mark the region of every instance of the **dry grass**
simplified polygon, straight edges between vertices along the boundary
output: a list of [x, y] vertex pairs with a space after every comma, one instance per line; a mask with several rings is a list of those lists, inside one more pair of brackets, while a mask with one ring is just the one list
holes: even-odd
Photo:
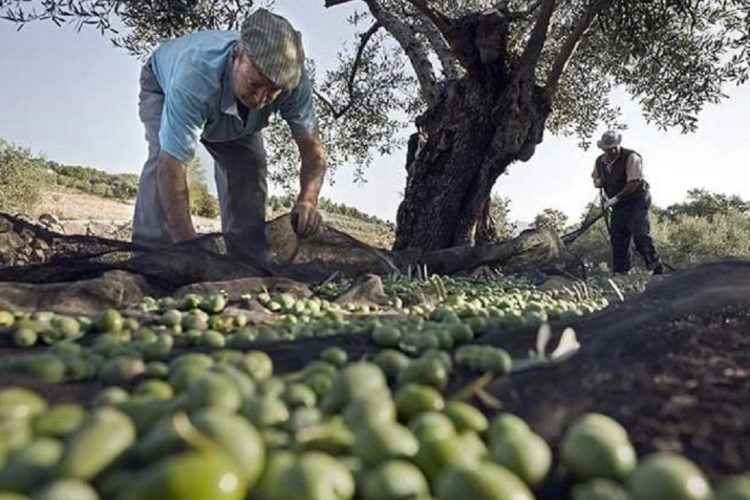
[[109, 220], [123, 222], [131, 219], [133, 215], [134, 202], [126, 202], [100, 197], [92, 194], [84, 193], [74, 189], [58, 186], [42, 194], [40, 200], [29, 215], [35, 218], [44, 213], [49, 213], [62, 221], [75, 220]]

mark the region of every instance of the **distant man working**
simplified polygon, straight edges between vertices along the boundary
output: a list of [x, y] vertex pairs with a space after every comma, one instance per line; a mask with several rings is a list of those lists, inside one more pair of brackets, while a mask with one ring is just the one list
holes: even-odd
[[602, 189], [605, 196], [604, 209], [612, 208], [610, 228], [610, 237], [612, 249], [613, 272], [619, 274], [627, 274], [632, 267], [632, 259], [631, 244], [635, 243], [635, 248], [643, 257], [647, 268], [655, 274], [663, 274], [664, 269], [650, 233], [649, 210], [652, 203], [648, 185], [643, 176], [642, 158], [637, 152], [621, 147], [622, 136], [617, 131], [606, 131], [596, 145], [604, 152], [596, 160], [592, 176], [595, 187]]
[[315, 233], [322, 222], [317, 206], [326, 168], [326, 153], [318, 134], [311, 84], [304, 68], [304, 52], [300, 35], [286, 19], [260, 8], [244, 21], [241, 33], [225, 31], [202, 31], [166, 42], [157, 49], [143, 68], [140, 81], [139, 114], [145, 128], [149, 151], [140, 179], [133, 224], [133, 241], [155, 247], [181, 242], [198, 237], [190, 216], [187, 176], [187, 166], [195, 157], [198, 140], [202, 142], [215, 161], [215, 177], [221, 214], [222, 229], [231, 250], [244, 255], [265, 255], [266, 158], [261, 131], [267, 125], [271, 115], [278, 112], [290, 127], [301, 156], [301, 189], [292, 213], [296, 234], [305, 236]]

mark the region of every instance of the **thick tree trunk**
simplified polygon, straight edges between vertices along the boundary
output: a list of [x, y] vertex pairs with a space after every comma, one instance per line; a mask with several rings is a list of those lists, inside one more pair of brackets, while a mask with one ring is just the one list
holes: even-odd
[[433, 250], [455, 246], [475, 244], [494, 183], [512, 162], [519, 160], [526, 161], [532, 156], [535, 146], [541, 141], [544, 124], [549, 108], [542, 97], [538, 87], [517, 77], [505, 78], [496, 72], [473, 71], [447, 89], [444, 96], [416, 122], [421, 132], [412, 136], [407, 157], [407, 183], [404, 198], [397, 213], [397, 229], [394, 250], [411, 249]]

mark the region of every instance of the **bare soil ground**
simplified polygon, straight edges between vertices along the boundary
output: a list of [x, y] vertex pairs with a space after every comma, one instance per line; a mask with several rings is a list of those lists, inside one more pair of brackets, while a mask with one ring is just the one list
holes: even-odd
[[[37, 220], [42, 214], [51, 214], [61, 222], [66, 234], [88, 234], [125, 239], [129, 238], [129, 231], [134, 209], [134, 200], [126, 202], [102, 197], [57, 185], [53, 190], [43, 193], [40, 201], [28, 215]], [[338, 214], [323, 213], [324, 221], [331, 226], [344, 232], [370, 245], [380, 248], [390, 248], [393, 242], [393, 233], [378, 225]], [[199, 232], [204, 233], [220, 231], [220, 220], [216, 218], [194, 217], [193, 219]], [[284, 211], [269, 211], [267, 216], [269, 220], [281, 215]]]
[[105, 198], [60, 186], [43, 193], [40, 200], [29, 215], [34, 218], [46, 213], [51, 214], [61, 221], [94, 220], [108, 220], [120, 222], [125, 222], [131, 219], [133, 214], [134, 201], [126, 202]]

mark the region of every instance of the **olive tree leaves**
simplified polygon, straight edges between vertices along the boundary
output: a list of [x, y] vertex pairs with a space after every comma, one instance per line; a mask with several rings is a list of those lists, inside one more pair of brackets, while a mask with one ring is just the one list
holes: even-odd
[[[367, 19], [366, 29], [355, 36], [355, 44], [345, 46], [337, 56], [337, 66], [319, 75], [314, 60], [308, 60], [307, 65], [314, 87], [320, 134], [328, 152], [329, 181], [333, 181], [332, 173], [345, 164], [353, 166], [353, 176], [356, 181], [365, 182], [365, 173], [375, 155], [388, 155], [404, 143], [404, 138], [398, 133], [406, 127], [418, 108], [419, 96], [414, 94], [417, 82], [409, 73], [406, 63], [398, 48], [389, 42], [383, 30], [374, 30], [372, 20], [364, 16], [354, 16], [349, 20], [355, 27]], [[293, 189], [299, 173], [299, 155], [288, 128], [277, 116], [272, 122], [265, 136], [270, 165], [269, 176], [271, 181], [287, 189]]]
[[[457, 48], [449, 39], [451, 30], [470, 17], [494, 10], [508, 20], [506, 37], [498, 38], [506, 45], [504, 55], [509, 68], [514, 68], [529, 42], [540, 15], [552, 14], [548, 29], [543, 34], [541, 54], [534, 61], [534, 78], [550, 99], [551, 113], [545, 126], [554, 133], [577, 136], [585, 148], [599, 126], [622, 127], [619, 110], [610, 100], [612, 90], [621, 87], [642, 105], [646, 119], [661, 128], [676, 127], [687, 133], [696, 130], [699, 113], [706, 105], [719, 102], [728, 83], [745, 84], [750, 68], [750, 0], [558, 0], [553, 3], [539, 0], [323, 0], [327, 8], [350, 2], [366, 8], [349, 19], [356, 32], [355, 42], [338, 53], [338, 66], [315, 77], [316, 98], [322, 137], [328, 147], [330, 167], [334, 170], [345, 163], [354, 164], [356, 178], [361, 181], [375, 154], [388, 154], [401, 145], [403, 128], [436, 101], [447, 84], [465, 74]], [[111, 35], [114, 43], [139, 56], [146, 56], [159, 41], [204, 28], [235, 29], [255, 6], [272, 6], [273, 1], [195, 0], [0, 0], [0, 17], [22, 26], [35, 20], [74, 24], [79, 29], [88, 25]], [[286, 127], [275, 121], [268, 138], [273, 179], [289, 186], [296, 177], [299, 159]], [[577, 26], [586, 26], [575, 40], [570, 39]], [[589, 14], [591, 22], [580, 23]]]
[[109, 34], [114, 44], [137, 56], [144, 57], [161, 41], [185, 34], [198, 29], [236, 29], [255, 6], [271, 6], [273, 2], [269, 0], [259, 2], [231, 0], [24, 0], [0, 0], [0, 18], [15, 23], [19, 29], [30, 22], [49, 21], [58, 25], [71, 24], [79, 30], [86, 26], [94, 27], [103, 34]]
[[[696, 130], [699, 113], [706, 105], [719, 102], [728, 83], [746, 83], [750, 66], [750, 0], [558, 0], [555, 5], [541, 56], [536, 63], [535, 76], [540, 85], [544, 85], [567, 39], [582, 17], [593, 8], [598, 12], [575, 46], [552, 95], [552, 111], [546, 126], [551, 132], [579, 137], [581, 146], [587, 147], [598, 126], [622, 128], [620, 109], [610, 101], [612, 90], [622, 88], [642, 105], [646, 120], [662, 128], [676, 127], [687, 133]], [[510, 66], [520, 56], [529, 39], [544, 2], [515, 0], [498, 1], [482, 0], [359, 0], [360, 4], [380, 6], [398, 15], [417, 40], [425, 45], [433, 60], [441, 63], [437, 73], [438, 84], [461, 71], [447, 65], [451, 60], [444, 52], [445, 48], [434, 35], [443, 29], [442, 20], [446, 19], [455, 26], [467, 16], [497, 9], [511, 20], [507, 43]], [[345, 2], [326, 0], [329, 6]], [[429, 26], [436, 13], [438, 20]], [[419, 95], [420, 89], [415, 86], [413, 92]]]
[[750, 26], [750, 0], [712, 0], [692, 1], [680, 0], [662, 1], [636, 0], [627, 2], [615, 2], [601, 19], [601, 50], [610, 54], [610, 64], [605, 68], [616, 83], [624, 85], [627, 91], [641, 102], [647, 120], [662, 128], [677, 127], [686, 132], [695, 131], [699, 113], [706, 104], [718, 103], [724, 95], [722, 91], [726, 84], [733, 82], [740, 84], [747, 81], [750, 58], [748, 54]]

